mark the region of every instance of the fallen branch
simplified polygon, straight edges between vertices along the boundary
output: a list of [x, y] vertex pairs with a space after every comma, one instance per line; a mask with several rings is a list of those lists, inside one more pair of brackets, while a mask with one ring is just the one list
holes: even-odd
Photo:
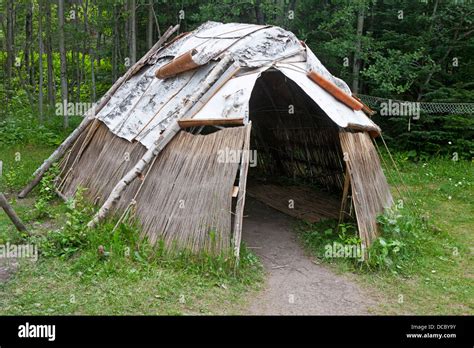
[[151, 148], [147, 150], [143, 156], [136, 164], [116, 185], [107, 199], [91, 221], [86, 225], [90, 228], [94, 227], [107, 216], [109, 212], [118, 201], [127, 187], [133, 182], [136, 177], [141, 176], [144, 170], [154, 158], [158, 155], [180, 130], [178, 120], [184, 117], [192, 107], [212, 86], [219, 78], [223, 71], [228, 68], [231, 61], [230, 56], [225, 56], [214, 68], [209, 74], [203, 83], [197, 89], [174, 117], [174, 122], [160, 135]]
[[155, 54], [171, 35], [179, 29], [179, 25], [169, 28], [147, 54], [144, 56], [136, 63], [120, 78], [116, 81], [106, 94], [102, 97], [98, 103], [87, 112], [84, 119], [81, 123], [52, 154], [33, 174], [34, 178], [18, 195], [18, 198], [25, 198], [31, 190], [39, 183], [46, 172], [47, 172], [54, 162], [61, 158], [75, 141], [95, 118], [100, 111], [108, 102], [117, 89], [132, 76], [145, 65], [150, 57]]
[[13, 209], [7, 200], [3, 193], [0, 193], [0, 206], [5, 212], [12, 222], [19, 232], [28, 232], [27, 229]]

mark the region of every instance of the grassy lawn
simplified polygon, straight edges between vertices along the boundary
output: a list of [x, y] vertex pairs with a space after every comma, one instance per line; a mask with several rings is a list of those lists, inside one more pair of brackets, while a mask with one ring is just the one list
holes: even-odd
[[[422, 247], [419, 255], [412, 255], [418, 261], [413, 272], [405, 277], [390, 275], [367, 274], [363, 278], [368, 285], [374, 286], [387, 295], [387, 301], [381, 308], [382, 313], [449, 314], [474, 314], [474, 248], [474, 217], [473, 164], [466, 161], [453, 161], [449, 159], [435, 159], [428, 162], [415, 163], [398, 161], [401, 165], [400, 169], [409, 193], [408, 199], [413, 201], [418, 212], [422, 214], [433, 228], [429, 230], [426, 243]], [[400, 185], [393, 170], [389, 170], [392, 185]], [[400, 294], [403, 296], [403, 302], [399, 303]]]
[[[474, 286], [473, 275], [474, 265], [473, 258], [474, 236], [473, 164], [467, 161], [453, 161], [449, 159], [432, 159], [427, 162], [414, 163], [406, 160], [401, 155], [396, 158], [406, 189], [402, 185], [394, 168], [386, 161], [389, 168], [384, 168], [393, 190], [393, 194], [397, 202], [400, 197], [395, 187], [399, 188], [404, 197], [402, 214], [413, 215], [418, 222], [407, 219], [408, 223], [418, 223], [426, 228], [409, 230], [416, 236], [409, 236], [401, 242], [406, 244], [398, 254], [391, 255], [393, 263], [392, 267], [369, 270], [348, 259], [328, 259], [321, 256], [321, 246], [329, 241], [323, 238], [315, 237], [311, 233], [315, 231], [322, 232], [325, 228], [316, 225], [300, 227], [302, 240], [313, 253], [332, 265], [338, 272], [352, 272], [357, 274], [355, 278], [378, 298], [380, 306], [374, 309], [375, 313], [384, 314], [466, 315], [474, 313]], [[410, 247], [410, 239], [417, 247]]]
[[[243, 248], [240, 266], [236, 271], [229, 260], [222, 257], [216, 258], [203, 256], [197, 257], [185, 254], [167, 255], [162, 248], [158, 251], [137, 240], [138, 233], [133, 227], [121, 226], [116, 232], [112, 232], [113, 226], [112, 221], [85, 235], [80, 229], [89, 217], [77, 203], [73, 210], [69, 205], [55, 199], [49, 202], [46, 210], [38, 211], [35, 204], [41, 196], [37, 189], [25, 200], [15, 200], [13, 192], [25, 184], [29, 176], [51, 151], [52, 147], [29, 146], [0, 148], [3, 164], [3, 176], [0, 189], [6, 192], [19, 216], [24, 220], [34, 237], [28, 237], [18, 234], [4, 213], [0, 211], [0, 244], [11, 243], [33, 243], [38, 245], [41, 253], [38, 261], [22, 260], [18, 271], [5, 283], [0, 283], [0, 315], [31, 315], [49, 314], [53, 315], [82, 314], [92, 315], [147, 314], [151, 315], [222, 314], [237, 314], [248, 292], [258, 289], [263, 276], [262, 266], [256, 257]], [[17, 151], [22, 155], [20, 161], [14, 161]], [[107, 255], [98, 252], [103, 245]]]
[[[244, 248], [241, 266], [237, 273], [224, 258], [194, 257], [184, 254], [171, 256], [161, 251], [153, 250], [136, 239], [137, 231], [126, 225], [112, 233], [113, 222], [106, 224], [94, 232], [84, 235], [78, 227], [86, 222], [89, 215], [58, 200], [49, 201], [46, 211], [36, 209], [35, 204], [42, 196], [36, 188], [30, 198], [20, 201], [14, 199], [14, 193], [26, 183], [30, 175], [53, 150], [54, 146], [13, 146], [0, 148], [3, 171], [0, 187], [10, 198], [15, 209], [34, 234], [30, 239], [17, 233], [5, 215], [0, 212], [0, 244], [30, 241], [40, 245], [41, 255], [37, 262], [23, 261], [19, 269], [8, 282], [0, 285], [0, 315], [35, 314], [238, 314], [249, 293], [258, 289], [263, 280], [263, 272], [259, 260]], [[411, 227], [410, 231], [401, 242], [401, 252], [392, 255], [394, 248], [390, 249], [393, 264], [389, 267], [364, 267], [347, 259], [325, 259], [319, 252], [327, 241], [322, 225], [305, 225], [301, 232], [302, 241], [316, 255], [329, 264], [335, 271], [356, 273], [355, 279], [381, 303], [373, 311], [379, 314], [474, 314], [473, 251], [474, 210], [472, 163], [465, 161], [454, 162], [447, 159], [432, 159], [427, 162], [414, 163], [406, 160], [400, 155], [396, 160], [408, 190], [405, 190], [393, 168], [385, 168], [396, 201], [400, 198], [395, 187], [399, 188], [404, 196], [402, 214], [413, 216], [400, 228]], [[97, 251], [102, 245], [109, 254], [106, 258]]]

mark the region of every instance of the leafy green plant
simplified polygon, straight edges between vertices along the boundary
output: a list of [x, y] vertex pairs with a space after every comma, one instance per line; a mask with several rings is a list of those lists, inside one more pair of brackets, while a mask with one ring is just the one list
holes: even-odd
[[303, 242], [313, 253], [317, 257], [328, 262], [332, 262], [337, 258], [344, 253], [346, 248], [350, 253], [349, 257], [342, 257], [345, 259], [351, 259], [351, 263], [359, 265], [363, 257], [362, 252], [361, 241], [357, 233], [356, 225], [351, 222], [338, 224], [336, 220], [324, 220], [312, 224], [305, 222], [301, 223], [297, 228], [299, 235]]
[[6, 186], [12, 188], [16, 188], [21, 186], [23, 181], [21, 175], [24, 170], [24, 166], [23, 162], [17, 161], [15, 161], [12, 167], [8, 171], [4, 173], [3, 178]]
[[36, 218], [38, 219], [51, 217], [50, 206], [52, 200], [56, 197], [55, 188], [55, 180], [59, 172], [59, 168], [56, 163], [50, 169], [44, 176], [41, 181], [39, 187], [39, 195], [36, 201], [34, 206], [36, 211]]
[[425, 244], [426, 235], [429, 231], [428, 225], [418, 215], [407, 208], [398, 209], [396, 208], [387, 211], [377, 219], [381, 232], [381, 236], [374, 241], [368, 251], [369, 255], [367, 264], [370, 269], [376, 269], [389, 270], [394, 273], [403, 272], [407, 272], [413, 264], [420, 253], [420, 245]]
[[420, 256], [424, 253], [431, 240], [432, 228], [419, 215], [407, 208], [396, 209], [396, 207], [377, 217], [381, 235], [372, 242], [364, 258], [350, 257], [336, 258], [326, 253], [328, 246], [361, 246], [361, 241], [358, 235], [356, 226], [352, 223], [338, 224], [333, 220], [326, 220], [313, 224], [305, 223], [299, 226], [298, 230], [304, 243], [314, 255], [323, 260], [329, 262], [335, 261], [344, 263], [352, 268], [369, 272], [386, 271], [394, 273], [409, 273], [416, 265]]
[[[52, 256], [64, 258], [68, 258], [78, 251], [82, 246], [86, 245], [88, 241], [86, 232], [85, 231], [85, 225], [90, 218], [91, 214], [93, 211], [84, 198], [84, 189], [79, 188], [75, 196], [75, 198], [66, 202], [67, 207], [66, 214], [67, 219], [64, 227], [58, 230], [51, 231], [44, 237], [39, 237], [38, 243], [40, 247], [41, 254], [44, 256]], [[49, 191], [45, 189], [45, 199], [50, 198]]]

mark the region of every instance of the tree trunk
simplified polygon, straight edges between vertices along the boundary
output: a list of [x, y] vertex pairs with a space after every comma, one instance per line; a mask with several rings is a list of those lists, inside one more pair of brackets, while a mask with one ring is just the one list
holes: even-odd
[[129, 26], [130, 32], [130, 63], [131, 65], [135, 64], [136, 60], [136, 0], [130, 0], [130, 28]]
[[[86, 51], [89, 55], [90, 62], [91, 68], [91, 101], [95, 103], [95, 82], [94, 61], [94, 57], [93, 40], [89, 40], [90, 32], [89, 24], [88, 20], [88, 16], [89, 0], [84, 0], [84, 30], [87, 35], [85, 39], [85, 43], [84, 46], [86, 46], [88, 41], [89, 45], [88, 50], [84, 47], [82, 59], [82, 64], [84, 75], [86, 71], [85, 66], [85, 61]], [[85, 76], [83, 80], [86, 80]]]
[[156, 27], [157, 29], [158, 39], [161, 38], [161, 32], [159, 22], [155, 11], [153, 6], [150, 8], [153, 10], [153, 14], [155, 21]]
[[45, 49], [47, 57], [47, 68], [48, 90], [48, 102], [51, 109], [53, 109], [55, 105], [55, 78], [53, 70], [53, 55], [52, 50], [51, 27], [51, 5], [50, 1], [45, 1], [44, 4], [45, 8], [46, 26], [46, 30]]
[[58, 4], [59, 38], [60, 62], [60, 69], [61, 91], [61, 101], [66, 109], [66, 110], [63, 110], [64, 114], [64, 121], [63, 125], [65, 129], [69, 127], [69, 118], [67, 114], [67, 107], [68, 96], [66, 59], [66, 55], [64, 35], [64, 0], [58, 0]]
[[0, 193], [0, 206], [5, 212], [12, 222], [19, 232], [27, 232], [27, 229], [8, 202], [6, 198], [3, 193]]
[[153, 25], [154, 17], [153, 0], [149, 0], [148, 9], [148, 20], [147, 33], [147, 37], [148, 49], [152, 49], [151, 48], [153, 45]]
[[33, 12], [32, 7], [33, 5], [31, 1], [28, 1], [26, 5], [25, 24], [25, 35], [24, 58], [24, 65], [26, 69], [28, 77], [28, 83], [32, 86], [35, 84], [32, 69], [33, 62], [30, 62], [30, 60], [35, 60], [31, 58], [31, 54], [32, 50], [31, 49], [33, 37], [32, 39], [32, 32]]
[[353, 65], [353, 75], [352, 92], [357, 95], [359, 91], [359, 82], [361, 62], [360, 56], [361, 52], [361, 41], [363, 33], [364, 21], [364, 8], [362, 4], [360, 10], [359, 8], [357, 23], [357, 37]]
[[39, 67], [39, 93], [38, 97], [39, 107], [39, 117], [40, 123], [43, 123], [43, 50], [42, 27], [42, 0], [39, 0], [38, 21], [38, 34], [39, 56], [39, 61], [38, 59]]
[[[85, 43], [83, 38], [82, 43], [82, 51], [79, 44], [74, 45], [72, 49], [75, 53], [74, 68], [75, 66], [76, 76], [75, 80], [72, 84], [75, 85], [75, 99], [76, 103], [80, 103], [81, 101], [82, 74], [82, 67], [84, 63], [84, 56], [85, 48], [84, 50]], [[79, 26], [79, 22], [78, 9], [76, 15], [74, 22], [74, 28], [77, 36], [81, 31]], [[75, 7], [77, 10], [79, 5], [75, 5]], [[82, 53], [82, 60], [81, 59], [81, 51]], [[81, 62], [82, 61], [82, 65]]]
[[117, 80], [118, 70], [117, 68], [118, 64], [119, 38], [119, 34], [118, 32], [119, 24], [119, 18], [117, 5], [114, 5], [113, 14], [114, 14], [113, 19], [113, 43], [112, 64], [112, 80], [115, 81]]
[[100, 51], [102, 35], [102, 28], [103, 22], [102, 7], [99, 2], [98, 6], [97, 4], [98, 9], [97, 24], [98, 24], [96, 28], [97, 34], [96, 46], [95, 50], [94, 55], [95, 60], [97, 61], [98, 67], [100, 67], [101, 61], [101, 56]]
[[[5, 70], [6, 82], [6, 87], [7, 91], [6, 92], [7, 100], [11, 99], [10, 98], [11, 90], [10, 92], [11, 86], [12, 71], [14, 60], [14, 48], [13, 50], [14, 42], [14, 5], [13, 0], [7, 0], [6, 6], [7, 14], [7, 24], [6, 47], [6, 53], [7, 53]], [[7, 108], [9, 104], [7, 101]]]
[[261, 0], [256, 0], [255, 3], [255, 11], [257, 24], [262, 25], [263, 25], [265, 21], [264, 19], [264, 15], [261, 6]]

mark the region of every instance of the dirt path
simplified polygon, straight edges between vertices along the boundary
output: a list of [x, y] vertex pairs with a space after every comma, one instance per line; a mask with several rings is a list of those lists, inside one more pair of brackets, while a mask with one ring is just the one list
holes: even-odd
[[376, 304], [357, 285], [346, 277], [335, 274], [322, 265], [318, 265], [306, 255], [300, 244], [296, 239], [296, 234], [292, 231], [293, 219], [253, 199], [247, 199], [243, 231], [243, 239], [250, 248], [261, 258], [267, 273], [267, 282], [264, 290], [252, 299], [246, 314], [263, 315], [320, 315], [369, 314], [368, 308]]

